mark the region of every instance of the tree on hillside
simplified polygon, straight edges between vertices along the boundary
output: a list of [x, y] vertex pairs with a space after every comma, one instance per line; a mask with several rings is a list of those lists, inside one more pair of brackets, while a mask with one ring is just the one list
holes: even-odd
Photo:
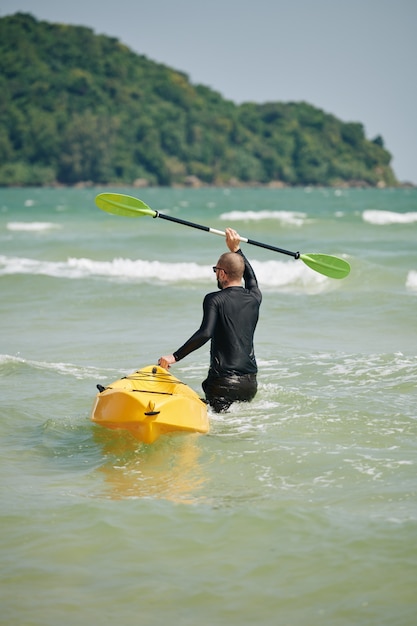
[[95, 184], [116, 183], [131, 184], [139, 178], [155, 185], [184, 184], [191, 176], [207, 184], [265, 184], [276, 182], [292, 185], [329, 185], [352, 182], [371, 185], [395, 185], [396, 181], [390, 165], [391, 157], [380, 136], [369, 142], [360, 123], [346, 123], [304, 102], [297, 103], [235, 104], [207, 87], [190, 83], [187, 75], [134, 53], [116, 39], [96, 34], [89, 28], [38, 21], [30, 15], [19, 13], [0, 19], [0, 185], [74, 184], [89, 181]]

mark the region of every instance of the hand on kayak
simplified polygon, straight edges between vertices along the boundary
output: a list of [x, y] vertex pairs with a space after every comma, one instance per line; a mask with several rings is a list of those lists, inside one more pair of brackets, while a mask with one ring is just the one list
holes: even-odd
[[169, 370], [171, 364], [175, 363], [175, 357], [171, 354], [172, 355], [161, 356], [158, 361], [158, 365], [162, 367], [167, 370]]

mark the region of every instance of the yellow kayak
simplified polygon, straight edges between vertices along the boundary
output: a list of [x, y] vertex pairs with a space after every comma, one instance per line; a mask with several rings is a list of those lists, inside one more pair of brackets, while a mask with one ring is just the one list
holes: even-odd
[[207, 433], [209, 429], [209, 424], [206, 403], [189, 387], [163, 368], [150, 365], [112, 383], [106, 387], [98, 386], [99, 392], [96, 397], [91, 417], [93, 422], [112, 429], [127, 429], [137, 439], [148, 444], [153, 443], [160, 435], [175, 431]]

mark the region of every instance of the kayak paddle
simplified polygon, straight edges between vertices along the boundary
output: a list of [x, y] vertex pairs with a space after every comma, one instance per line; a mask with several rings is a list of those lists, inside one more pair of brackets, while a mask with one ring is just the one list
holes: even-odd
[[[111, 193], [103, 193], [96, 196], [95, 201], [98, 208], [112, 214], [130, 217], [138, 217], [147, 215], [155, 218], [156, 217], [225, 237], [225, 232], [202, 225], [187, 221], [164, 214], [152, 209], [141, 200], [134, 197], [123, 194]], [[300, 259], [310, 268], [324, 275], [332, 278], [341, 279], [349, 275], [350, 270], [350, 266], [348, 262], [337, 257], [325, 254], [318, 254], [314, 253], [306, 254], [300, 254], [300, 252], [293, 252], [277, 247], [247, 238], [240, 237], [241, 242], [246, 243], [291, 256], [296, 259]]]

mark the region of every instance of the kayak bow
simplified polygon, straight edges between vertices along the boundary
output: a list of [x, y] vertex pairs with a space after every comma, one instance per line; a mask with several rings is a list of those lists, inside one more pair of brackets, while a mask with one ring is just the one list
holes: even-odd
[[111, 429], [126, 429], [137, 439], [148, 444], [152, 443], [161, 435], [175, 431], [207, 433], [209, 429], [206, 403], [198, 396], [196, 392], [166, 370], [158, 366], [148, 366], [104, 387], [98, 385], [99, 392], [96, 397], [91, 417], [93, 422]]

